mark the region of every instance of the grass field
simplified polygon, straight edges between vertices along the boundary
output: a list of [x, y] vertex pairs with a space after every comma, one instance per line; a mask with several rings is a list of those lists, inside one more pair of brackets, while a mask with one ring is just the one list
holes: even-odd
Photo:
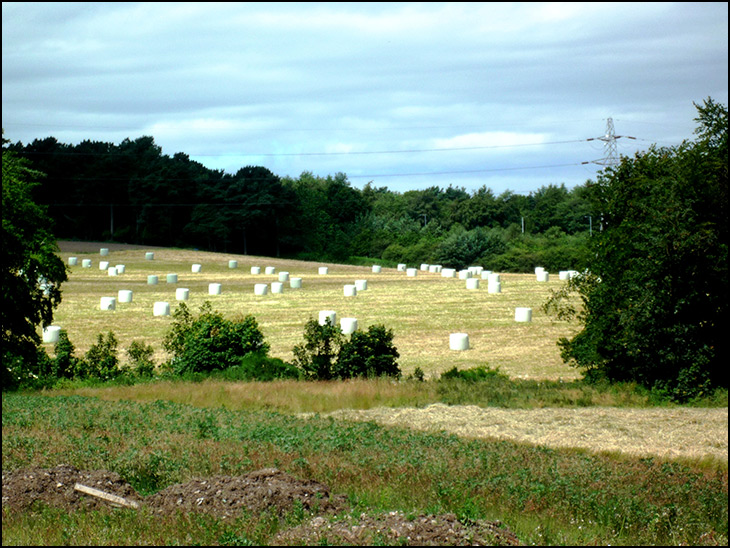
[[[78, 352], [84, 353], [102, 332], [114, 331], [123, 350], [135, 340], [154, 346], [158, 363], [165, 359], [161, 344], [172, 317], [153, 317], [153, 308], [156, 301], [168, 301], [173, 311], [177, 305], [175, 288], [187, 288], [191, 291], [188, 303], [194, 314], [206, 300], [227, 317], [250, 314], [256, 318], [271, 348], [271, 356], [291, 360], [293, 346], [302, 342], [305, 322], [323, 310], [335, 310], [338, 318], [355, 317], [362, 329], [374, 324], [383, 324], [394, 331], [394, 343], [400, 354], [399, 365], [406, 376], [419, 367], [429, 378], [455, 366], [461, 369], [488, 364], [515, 378], [532, 379], [576, 379], [579, 373], [562, 362], [556, 342], [560, 336], [570, 336], [577, 327], [547, 316], [540, 309], [551, 291], [564, 283], [552, 272], [548, 282], [537, 282], [534, 275], [501, 273], [502, 292], [498, 294], [488, 294], [486, 280], [481, 280], [480, 289], [468, 290], [464, 280], [421, 271], [414, 279], [392, 268], [384, 268], [377, 275], [368, 267], [316, 263], [182, 250], [119, 247], [105, 257], [99, 255], [100, 244], [61, 242], [61, 255], [66, 263], [70, 256], [78, 257], [78, 265], [71, 267], [69, 281], [63, 286], [63, 300], [54, 317], [54, 323], [67, 331]], [[283, 294], [254, 295], [254, 284], [276, 282], [281, 271], [302, 279], [302, 289], [291, 289], [286, 282]], [[116, 297], [119, 290], [133, 290], [133, 303], [117, 303], [115, 311], [100, 311], [100, 299], [105, 296]], [[468, 333], [470, 348], [463, 351], [449, 350], [450, 333]], [[351, 298], [344, 295], [344, 285], [367, 279], [368, 289]], [[117, 277], [99, 269], [99, 260], [108, 260], [110, 265], [125, 264], [125, 272]], [[515, 322], [516, 307], [532, 307], [532, 322]], [[209, 283], [222, 283], [221, 295], [208, 295]], [[159, 285], [147, 285], [147, 275], [158, 275]], [[178, 283], [166, 283], [167, 273], [177, 273]], [[92, 259], [92, 268], [81, 268], [82, 259]], [[251, 266], [260, 266], [262, 275], [251, 275]], [[319, 266], [329, 266], [328, 275], [317, 274]], [[266, 266], [275, 267], [276, 275], [263, 274]], [[145, 260], [146, 250], [154, 251], [154, 261]], [[201, 273], [192, 273], [192, 264], [202, 264]], [[238, 262], [238, 268], [230, 270], [228, 263], [232, 258]]]

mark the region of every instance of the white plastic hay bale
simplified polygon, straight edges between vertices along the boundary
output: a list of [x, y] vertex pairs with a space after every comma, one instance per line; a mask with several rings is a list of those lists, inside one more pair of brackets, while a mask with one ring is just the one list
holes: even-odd
[[397, 271], [401, 272], [405, 272], [407, 269], [407, 265], [403, 263], [401, 263], [397, 265]]
[[44, 328], [42, 338], [44, 343], [54, 343], [58, 342], [61, 329], [61, 327], [52, 325]]
[[450, 336], [450, 350], [465, 350], [469, 349], [469, 338], [468, 334], [464, 333], [451, 333]]
[[525, 307], [517, 307], [515, 310], [515, 322], [531, 322], [532, 316], [532, 309]]
[[483, 270], [483, 266], [472, 266], [468, 267], [468, 269], [472, 274], [472, 276], [480, 277]]
[[189, 296], [190, 292], [189, 288], [177, 288], [176, 291], [176, 300], [179, 301], [185, 301], [189, 300]]
[[178, 278], [177, 274], [173, 273], [169, 273], [166, 275], [166, 279], [167, 283], [176, 283], [178, 282]]
[[220, 283], [210, 283], [208, 287], [208, 291], [209, 295], [220, 295], [222, 291], [222, 284]]
[[549, 274], [547, 271], [543, 270], [536, 274], [536, 278], [538, 282], [548, 282], [549, 280]]
[[541, 272], [545, 270], [544, 267], [538, 266], [539, 267], [535, 267], [535, 272], [536, 276], [539, 272]]
[[76, 266], [78, 263], [78, 258], [76, 257], [69, 257], [68, 260], [68, 265], [71, 266]]
[[202, 265], [200, 264], [192, 264], [192, 272], [195, 273], [200, 273], [202, 269]]
[[253, 266], [252, 268], [251, 266], [250, 273], [253, 275], [260, 275], [261, 273], [261, 268], [257, 266]]
[[254, 287], [254, 291], [255, 295], [267, 295], [268, 291], [268, 284], [255, 284]]
[[170, 304], [167, 302], [155, 302], [153, 306], [153, 316], [170, 316]]
[[469, 279], [473, 276], [469, 270], [462, 270], [460, 271], [459, 272], [459, 279], [465, 279], [463, 280]]
[[272, 282], [271, 285], [271, 289], [272, 293], [281, 294], [283, 293], [283, 286], [284, 286], [283, 282]]
[[331, 325], [335, 325], [336, 319], [336, 311], [330, 310], [324, 310], [319, 312], [318, 321], [319, 325], [324, 325], [329, 318]]
[[356, 296], [357, 294], [357, 290], [356, 285], [352, 284], [348, 284], [344, 285], [344, 296]]
[[490, 275], [492, 274], [492, 271], [488, 270], [482, 270], [481, 275], [481, 279], [485, 279], [488, 280]]
[[157, 275], [148, 275], [147, 280], [147, 284], [150, 285], [157, 285], [159, 280], [159, 279]]
[[359, 291], [363, 291], [367, 290], [368, 286], [368, 281], [366, 280], [360, 279], [362, 280], [355, 280], [355, 286], [358, 292]]
[[418, 270], [415, 268], [408, 268], [406, 271], [407, 276], [410, 277], [417, 277]]
[[319, 267], [318, 270], [319, 275], [327, 275], [328, 273], [328, 267]]
[[109, 276], [116, 276], [118, 275], [118, 271], [116, 267], [114, 266], [109, 266], [107, 270]]
[[276, 273], [276, 268], [273, 266], [269, 266], [265, 267], [265, 274], [268, 275], [272, 275]]
[[442, 269], [443, 269], [442, 265], [437, 265], [430, 265], [429, 270], [429, 272], [436, 273], [441, 273]]
[[455, 278], [456, 276], [456, 270], [452, 268], [443, 268], [441, 272], [441, 276], [447, 278]]
[[133, 291], [131, 290], [120, 290], [119, 289], [117, 299], [118, 297], [118, 302], [123, 303], [129, 303], [133, 301]]
[[302, 278], [300, 277], [292, 277], [290, 280], [290, 287], [294, 289], [298, 289], [302, 287]]
[[470, 278], [466, 280], [466, 287], [467, 289], [474, 290], [479, 289], [480, 283], [480, 279], [478, 278]]
[[82, 267], [85, 268], [91, 268], [92, 264], [92, 263], [91, 259], [83, 259], [82, 262]]
[[488, 279], [489, 282], [493, 282], [497, 283], [501, 282], [501, 278], [499, 273], [495, 273], [493, 272], [489, 274]]
[[431, 265], [422, 263], [420, 266], [420, 270], [423, 271], [428, 271], [430, 266]]
[[278, 276], [279, 282], [285, 282], [289, 281], [289, 272], [283, 271], [281, 273], [280, 271]]
[[372, 272], [375, 273], [380, 273], [382, 269], [383, 268], [379, 265], [373, 265], [372, 268]]
[[234, 269], [238, 268], [238, 262], [235, 260], [229, 260], [228, 265], [229, 269]]
[[107, 261], [100, 261], [99, 264], [99, 270], [102, 271], [107, 271], [109, 267], [109, 262]]
[[501, 282], [498, 281], [488, 280], [488, 293], [493, 294], [501, 293]]
[[347, 335], [351, 334], [357, 330], [358, 326], [358, 322], [356, 318], [342, 318], [340, 322], [340, 326], [343, 333]]
[[100, 310], [115, 310], [116, 306], [116, 297], [101, 297], [100, 302]]
[[116, 266], [117, 274], [124, 274], [126, 269], [125, 265], [123, 264], [117, 264]]
[[109, 249], [107, 248], [101, 248], [100, 251], [100, 256], [108, 256], [109, 252]]
[[154, 260], [154, 252], [146, 252], [145, 255], [145, 259], [148, 260]]

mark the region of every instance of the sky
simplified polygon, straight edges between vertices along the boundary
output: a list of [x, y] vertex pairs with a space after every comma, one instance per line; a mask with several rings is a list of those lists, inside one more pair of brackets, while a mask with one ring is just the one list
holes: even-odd
[[181, 152], [211, 169], [234, 173], [244, 166], [264, 166], [277, 175], [296, 178], [305, 171], [321, 177], [344, 173], [354, 188], [369, 184], [399, 192], [434, 187], [528, 194], [548, 185], [564, 185], [569, 189], [596, 177], [612, 143], [620, 155], [631, 156], [652, 146], [672, 146], [694, 137], [698, 105], [708, 98], [728, 104], [728, 3], [580, 3], [336, 3], [206, 3], [2, 2], [2, 124], [5, 139], [26, 144], [49, 137], [70, 145], [87, 140], [115, 143], [150, 135], [168, 156]]

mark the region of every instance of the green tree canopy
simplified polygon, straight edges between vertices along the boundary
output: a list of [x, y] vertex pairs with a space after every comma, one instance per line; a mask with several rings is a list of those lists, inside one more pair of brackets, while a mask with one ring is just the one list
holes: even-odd
[[583, 328], [574, 338], [560, 340], [564, 359], [585, 370], [589, 378], [602, 377], [617, 381], [632, 381], [664, 390], [676, 400], [686, 400], [718, 386], [727, 387], [727, 338], [725, 324], [728, 306], [728, 288], [727, 107], [708, 100], [698, 108], [699, 139], [673, 148], [653, 148], [601, 173], [592, 188], [595, 210], [602, 211], [604, 230], [593, 235], [590, 273], [575, 282], [584, 304], [581, 316]]
[[11, 387], [19, 377], [31, 371], [35, 362], [40, 338], [37, 331], [39, 325], [48, 326], [52, 321], [53, 311], [61, 301], [61, 284], [67, 280], [67, 272], [63, 261], [55, 254], [57, 250], [56, 241], [52, 233], [51, 222], [44, 209], [36, 204], [32, 195], [33, 181], [42, 175], [30, 169], [26, 163], [9, 151], [2, 150], [2, 260], [0, 270], [2, 290], [2, 306], [0, 312], [2, 319], [2, 388]]

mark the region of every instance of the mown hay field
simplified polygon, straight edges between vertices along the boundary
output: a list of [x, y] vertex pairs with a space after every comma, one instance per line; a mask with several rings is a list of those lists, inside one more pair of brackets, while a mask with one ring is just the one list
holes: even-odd
[[[518, 379], [577, 379], [580, 373], [562, 362], [556, 340], [573, 334], [578, 326], [547, 316], [540, 308], [552, 291], [565, 283], [553, 272], [547, 282], [538, 282], [535, 275], [501, 273], [501, 293], [487, 293], [487, 280], [480, 280], [480, 289], [467, 289], [465, 280], [419, 270], [415, 278], [393, 268], [382, 268], [381, 273], [373, 273], [371, 267], [351, 266], [207, 252], [98, 243], [60, 242], [60, 255], [67, 264], [69, 257], [76, 257], [79, 264], [70, 267], [69, 280], [63, 287], [63, 300], [54, 316], [54, 324], [66, 330], [79, 355], [85, 353], [100, 333], [113, 332], [119, 341], [120, 357], [134, 340], [153, 346], [158, 364], [166, 358], [161, 343], [171, 324], [171, 316], [153, 316], [154, 302], [169, 302], [172, 312], [177, 307], [176, 288], [189, 288], [190, 294], [187, 304], [195, 314], [206, 300], [225, 316], [254, 315], [271, 347], [270, 355], [291, 361], [293, 346], [302, 342], [305, 323], [323, 310], [335, 310], [338, 318], [355, 317], [361, 330], [379, 323], [394, 331], [394, 343], [400, 354], [399, 364], [405, 376], [420, 368], [429, 378], [455, 366], [462, 369], [485, 364]], [[293, 290], [286, 281], [282, 294], [254, 295], [254, 284], [278, 282], [280, 271], [302, 279], [302, 288]], [[117, 303], [114, 311], [100, 310], [101, 297], [117, 297], [119, 289], [133, 291], [132, 303]], [[469, 350], [450, 350], [449, 338], [451, 333], [466, 333], [469, 337]], [[354, 284], [356, 280], [367, 280], [367, 289], [345, 297], [344, 284]], [[526, 323], [514, 321], [516, 307], [532, 308], [532, 322]], [[124, 264], [124, 273], [112, 277], [98, 266], [103, 259], [113, 266]], [[210, 283], [221, 283], [221, 295], [209, 295]], [[178, 283], [166, 283], [167, 273], [177, 273]], [[148, 275], [158, 275], [158, 285], [148, 285]], [[92, 268], [82, 268], [83, 258], [92, 260]], [[261, 275], [250, 274], [253, 266], [261, 267]], [[193, 273], [192, 264], [201, 264], [201, 272]], [[100, 256], [102, 246], [110, 250], [108, 256]], [[321, 266], [329, 267], [326, 275], [318, 274]], [[275, 267], [275, 274], [265, 274], [266, 267]], [[237, 268], [229, 268], [229, 260], [237, 260]], [[147, 251], [154, 253], [154, 260], [145, 259]], [[45, 344], [50, 354], [54, 345]]]

